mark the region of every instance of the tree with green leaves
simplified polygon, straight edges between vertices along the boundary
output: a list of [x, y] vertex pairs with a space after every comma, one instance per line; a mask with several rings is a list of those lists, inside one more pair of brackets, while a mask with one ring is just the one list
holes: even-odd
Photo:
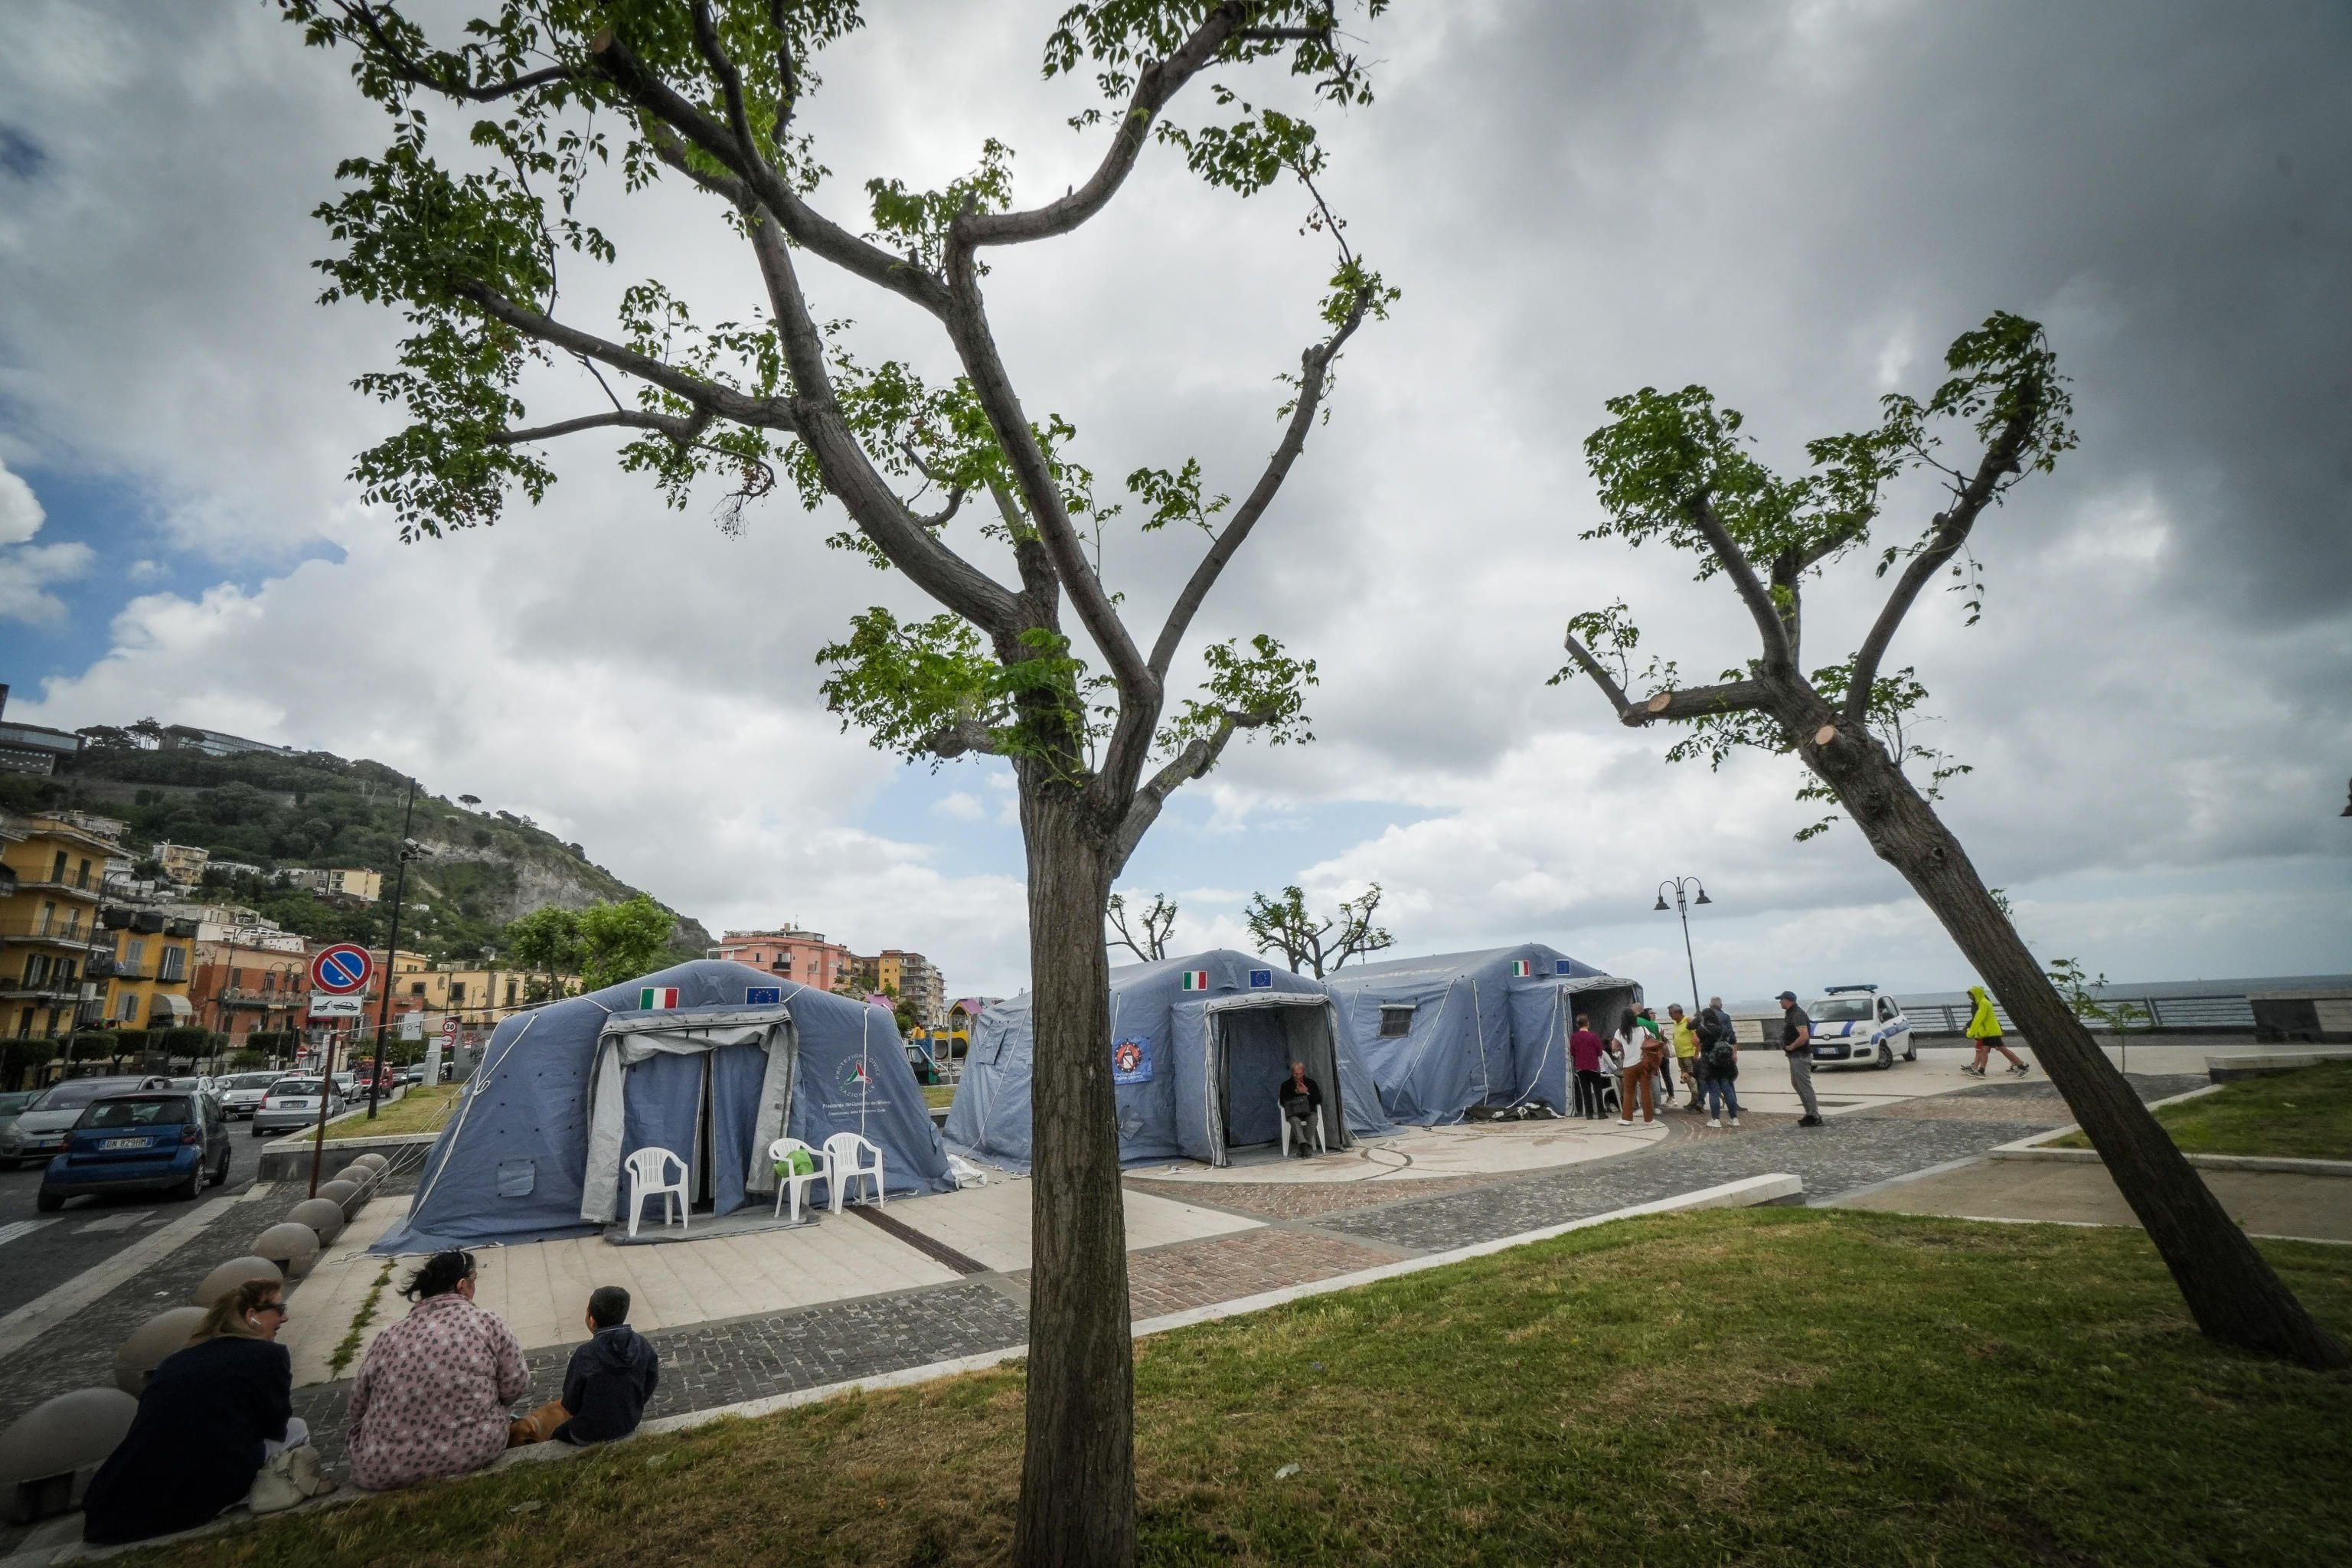
[[[538, 502], [557, 476], [539, 452], [557, 438], [620, 435], [619, 459], [680, 507], [715, 480], [730, 531], [785, 478], [805, 505], [838, 503], [850, 523], [833, 542], [907, 575], [942, 612], [909, 622], [875, 607], [823, 653], [830, 706], [884, 748], [932, 762], [979, 752], [1010, 761], [1026, 846], [1035, 1038], [1033, 1280], [1024, 1464], [1013, 1553], [1023, 1563], [1118, 1563], [1133, 1558], [1132, 1377], [1114, 1105], [1103, 1037], [1108, 997], [1102, 921], [1111, 883], [1174, 789], [1211, 770], [1236, 734], [1303, 741], [1313, 667], [1266, 636], [1207, 644], [1198, 694], [1171, 699], [1189, 631], [1225, 569], [1268, 511], [1320, 418], [1343, 346], [1396, 297], [1356, 253], [1318, 184], [1328, 156], [1307, 113], [1371, 97], [1334, 0], [1076, 0], [1045, 39], [1045, 75], [1091, 80], [1103, 100], [1070, 122], [1102, 146], [1084, 182], [1032, 206], [1015, 201], [1012, 149], [988, 140], [971, 172], [934, 190], [869, 181], [862, 220], [841, 221], [820, 204], [826, 171], [797, 118], [825, 50], [865, 22], [856, 0], [506, 0], [437, 35], [396, 0], [279, 0], [311, 45], [349, 51], [356, 87], [387, 112], [389, 146], [341, 164], [341, 194], [320, 212], [340, 248], [325, 262], [327, 295], [396, 308], [409, 323], [395, 363], [358, 385], [405, 412], [404, 427], [358, 458], [354, 478], [411, 539], [494, 522], [514, 491]], [[1315, 333], [1287, 374], [1273, 450], [1239, 500], [1214, 493], [1197, 458], [1127, 475], [1141, 529], [1200, 529], [1206, 543], [1147, 641], [1100, 574], [1105, 532], [1124, 504], [1099, 500], [1067, 420], [1025, 408], [985, 310], [989, 255], [1070, 235], [1107, 208], [1155, 143], [1209, 184], [1245, 196], [1293, 181], [1307, 205], [1302, 228], [1337, 251]], [[608, 176], [625, 196], [664, 181], [698, 192], [759, 288], [749, 308], [707, 322], [658, 278], [628, 283], [609, 325], [583, 324], [557, 269], [617, 266], [621, 251], [580, 197]], [[838, 293], [860, 287], [927, 321], [955, 366], [947, 381], [857, 357], [849, 327], [813, 309], [810, 279]], [[579, 404], [533, 422], [517, 388], [526, 369], [577, 364]], [[1171, 106], [1206, 78], [1202, 117], [1180, 123]], [[1350, 0], [1350, 16], [1377, 17], [1389, 0]], [[1282, 67], [1254, 98], [1240, 84]]]
[[543, 999], [561, 994], [561, 975], [580, 973], [587, 955], [577, 911], [550, 903], [509, 922], [503, 935], [504, 957], [527, 973], [542, 977], [532, 988]]
[[1178, 906], [1162, 893], [1153, 892], [1150, 904], [1131, 913], [1125, 895], [1114, 891], [1108, 898], [1106, 913], [1114, 945], [1125, 947], [1141, 962], [1156, 962], [1165, 958]]
[[640, 894], [625, 901], [594, 903], [576, 915], [582, 958], [583, 988], [592, 991], [634, 979], [663, 967], [669, 957], [670, 938], [676, 923], [675, 916], [646, 894]]
[[1302, 889], [1295, 885], [1286, 887], [1278, 899], [1254, 893], [1244, 910], [1255, 950], [1263, 954], [1279, 951], [1291, 971], [1324, 978], [1328, 970], [1336, 971], [1349, 961], [1394, 945], [1391, 933], [1373, 921], [1383, 894], [1380, 884], [1373, 882], [1361, 896], [1339, 901], [1336, 916], [1318, 918], [1307, 910]]
[[[2075, 441], [2066, 384], [2040, 325], [2000, 312], [1952, 342], [1945, 379], [1924, 402], [1899, 393], [1884, 397], [1876, 427], [1808, 442], [1809, 471], [1790, 478], [1771, 471], [1752, 454], [1740, 415], [1696, 384], [1670, 394], [1650, 387], [1608, 403], [1612, 418], [1585, 443], [1605, 520], [1583, 537], [1664, 543], [1696, 556], [1697, 580], [1726, 579], [1756, 626], [1759, 656], [1708, 682], [1684, 684], [1674, 664], [1652, 656], [1637, 681], [1632, 670], [1640, 632], [1622, 603], [1571, 618], [1565, 645], [1572, 661], [1553, 681], [1582, 672], [1630, 728], [1666, 721], [1692, 726], [1668, 756], [1706, 755], [1717, 764], [1743, 746], [1797, 755], [1881, 857], [1909, 882], [2021, 1029], [2167, 1263], [2201, 1330], [2220, 1342], [2324, 1368], [2352, 1364], [2346, 1350], [2312, 1319], [2218, 1203], [2085, 1028], [1930, 804], [1949, 766], [1935, 757], [1925, 792], [1904, 770], [1923, 756], [1901, 727], [1926, 694], [1911, 669], [1882, 672], [1897, 632], [1928, 584], [1948, 574], [1973, 624], [1982, 607], [1981, 576], [1969, 550], [1973, 527], [2030, 474], [2049, 471]], [[1802, 641], [1804, 585], [1835, 563], [1859, 554], [1892, 583], [1873, 623], [1852, 655], [1807, 672]], [[1918, 533], [1884, 543], [1874, 537], [1889, 488], [1916, 472], [1941, 491], [1941, 504]]]

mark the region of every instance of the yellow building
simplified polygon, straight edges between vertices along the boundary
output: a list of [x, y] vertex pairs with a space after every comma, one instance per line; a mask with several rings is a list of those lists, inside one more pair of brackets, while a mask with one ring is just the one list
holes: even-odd
[[109, 941], [100, 927], [99, 911], [106, 862], [123, 854], [121, 822], [75, 812], [16, 816], [0, 826], [0, 1034], [12, 1038], [53, 1037], [72, 1032], [90, 988], [92, 952]]
[[91, 973], [98, 984], [97, 1021], [106, 1027], [120, 1029], [163, 1028], [193, 1025], [197, 1021], [189, 991], [195, 971], [194, 949], [200, 923], [193, 919], [166, 916], [158, 910], [109, 905], [102, 912], [101, 940], [110, 944], [106, 955], [93, 963]]
[[[457, 1012], [470, 1017], [504, 1014], [525, 1005], [531, 997], [532, 983], [539, 977], [518, 971], [446, 967], [420, 967], [414, 970], [404, 968], [395, 975], [394, 1007], [403, 1011]], [[575, 977], [558, 976], [567, 994], [577, 989]]]

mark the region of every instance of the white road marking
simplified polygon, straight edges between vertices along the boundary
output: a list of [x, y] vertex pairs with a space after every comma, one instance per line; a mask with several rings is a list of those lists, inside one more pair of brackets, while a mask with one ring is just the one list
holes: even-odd
[[0, 1226], [0, 1246], [14, 1241], [57, 1222], [53, 1219], [40, 1218], [13, 1222]]
[[88, 1222], [78, 1227], [74, 1234], [79, 1236], [108, 1233], [130, 1229], [142, 1224], [145, 1216], [136, 1213], [123, 1213]]
[[53, 1326], [101, 1298], [151, 1265], [176, 1250], [232, 1208], [235, 1200], [207, 1202], [162, 1228], [148, 1233], [113, 1254], [110, 1258], [0, 1317], [0, 1355], [11, 1354]]

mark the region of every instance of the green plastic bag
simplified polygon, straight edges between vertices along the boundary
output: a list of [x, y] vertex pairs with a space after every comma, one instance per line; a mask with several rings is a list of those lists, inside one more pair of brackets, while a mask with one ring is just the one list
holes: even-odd
[[785, 1158], [775, 1162], [774, 1172], [780, 1177], [812, 1173], [815, 1168], [814, 1160], [807, 1150], [794, 1150], [789, 1152]]

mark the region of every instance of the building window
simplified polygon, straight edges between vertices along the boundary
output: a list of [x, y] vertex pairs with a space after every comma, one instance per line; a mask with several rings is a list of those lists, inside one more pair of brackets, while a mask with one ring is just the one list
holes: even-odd
[[161, 981], [176, 982], [185, 979], [187, 949], [176, 947], [165, 947], [160, 954], [157, 978]]
[[426, 984], [422, 982], [412, 983], [410, 994], [413, 997], [423, 998], [426, 994]]
[[47, 1023], [44, 1032], [45, 1037], [54, 1037], [58, 1034], [61, 1016], [61, 1010], [52, 1007], [47, 1013]]
[[29, 1037], [34, 1013], [32, 1009], [28, 1007], [21, 1010], [18, 1016], [16, 1037], [21, 1040]]
[[31, 954], [27, 958], [23, 975], [25, 986], [29, 989], [37, 987], [47, 979], [51, 960], [46, 954]]
[[135, 994], [126, 993], [121, 999], [117, 1013], [118, 1020], [124, 1023], [129, 1023], [136, 1017], [138, 999]]
[[452, 1005], [464, 1002], [466, 992], [466, 986], [464, 982], [451, 982], [449, 987], [449, 999]]
[[91, 862], [86, 858], [79, 861], [76, 885], [79, 889], [89, 889], [91, 866]]
[[1381, 1008], [1381, 1037], [1404, 1037], [1410, 1034], [1412, 1021], [1415, 1008], [1411, 1005], [1383, 1005]]
[[67, 851], [56, 851], [50, 880], [62, 885], [66, 880], [66, 875], [68, 860]]
[[129, 973], [136, 974], [143, 963], [145, 956], [145, 943], [143, 939], [134, 938], [128, 942], [124, 963]]

